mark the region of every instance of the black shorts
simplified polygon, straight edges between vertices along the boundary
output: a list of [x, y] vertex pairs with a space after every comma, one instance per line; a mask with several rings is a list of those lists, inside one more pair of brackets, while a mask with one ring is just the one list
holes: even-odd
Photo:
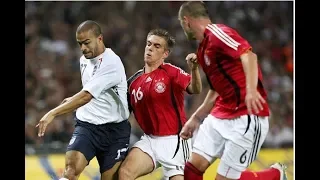
[[81, 121], [76, 118], [76, 123], [74, 132], [67, 148], [67, 151], [73, 150], [81, 152], [87, 158], [88, 165], [95, 155], [100, 167], [100, 174], [112, 168], [116, 162], [121, 161], [126, 157], [130, 139], [131, 126], [128, 120], [123, 121], [119, 123], [109, 123], [101, 125], [96, 125]]

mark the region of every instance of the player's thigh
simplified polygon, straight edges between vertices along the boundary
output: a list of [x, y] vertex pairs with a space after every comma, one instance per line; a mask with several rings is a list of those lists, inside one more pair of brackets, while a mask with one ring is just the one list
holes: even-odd
[[68, 146], [67, 145], [67, 150], [65, 160], [66, 170], [70, 170], [75, 171], [75, 175], [79, 175], [88, 164], [95, 155], [96, 150], [94, 146], [92, 144], [92, 140], [90, 137], [90, 130], [85, 127], [81, 126], [76, 126], [71, 139]]
[[213, 163], [216, 159], [221, 157], [223, 152], [226, 140], [216, 129], [214, 126], [214, 117], [210, 115], [208, 115], [208, 116], [200, 126], [192, 148], [192, 152], [193, 152], [189, 160], [189, 162], [193, 164], [197, 169], [203, 172], [209, 167], [209, 165]]
[[[224, 167], [218, 167], [218, 173], [221, 175], [226, 175], [227, 171], [229, 172], [228, 178], [234, 179], [240, 178], [241, 172], [245, 170], [256, 158], [265, 139], [269, 129], [268, 117], [260, 117], [253, 115], [250, 116], [243, 116], [238, 120], [235, 121], [233, 129], [231, 132], [230, 139], [226, 143], [224, 152], [221, 158], [221, 162], [223, 162], [226, 166], [230, 166], [226, 168]], [[229, 168], [233, 169], [235, 173], [230, 174]]]
[[184, 172], [184, 168], [185, 164], [188, 160], [191, 154], [191, 139], [187, 140], [184, 140], [180, 138], [178, 140], [178, 136], [168, 136], [170, 137], [166, 137], [159, 139], [155, 139], [151, 142], [155, 151], [158, 163], [159, 162], [162, 166], [165, 180], [176, 176], [175, 180], [180, 178], [177, 176], [183, 176]]
[[[154, 161], [152, 157], [151, 153], [147, 153], [146, 146], [143, 147], [139, 146], [139, 141], [138, 144], [133, 146], [128, 155], [123, 162], [120, 168], [119, 173], [120, 180], [125, 179], [125, 177], [128, 177], [137, 178], [150, 173], [154, 170], [155, 164], [154, 166]], [[141, 149], [140, 148], [144, 148], [144, 151]]]
[[[97, 135], [99, 140], [97, 144], [97, 150], [96, 155], [100, 168], [100, 172], [101, 174], [107, 171], [115, 166], [117, 162], [120, 162], [124, 160], [128, 152], [128, 148], [130, 139], [130, 133], [131, 127], [129, 122], [127, 121], [122, 121], [124, 122], [116, 123], [111, 123], [101, 129], [100, 130]], [[108, 172], [112, 172], [114, 171], [110, 171]]]

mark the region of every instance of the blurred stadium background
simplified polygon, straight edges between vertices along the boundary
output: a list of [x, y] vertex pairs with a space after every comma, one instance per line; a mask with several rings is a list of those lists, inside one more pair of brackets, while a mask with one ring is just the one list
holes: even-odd
[[[122, 58], [128, 78], [139, 69], [143, 67], [143, 54], [146, 36], [150, 29], [159, 27], [167, 29], [176, 38], [177, 44], [167, 61], [189, 71], [184, 59], [187, 54], [196, 50], [196, 44], [188, 43], [177, 19], [178, 8], [182, 2], [177, 1], [155, 2], [136, 2], [132, 1], [114, 2], [25, 2], [25, 104], [25, 142], [26, 180], [38, 180], [54, 179], [62, 173], [64, 165], [64, 153], [74, 127], [73, 114], [61, 116], [51, 123], [44, 138], [37, 138], [35, 126], [38, 120], [49, 110], [57, 105], [66, 97], [73, 95], [81, 89], [81, 85], [79, 69], [79, 58], [81, 54], [75, 39], [75, 30], [82, 21], [89, 19], [99, 22], [103, 30], [104, 40], [107, 46], [112, 48]], [[293, 2], [239, 2], [207, 2], [210, 14], [216, 23], [224, 23], [234, 28], [249, 41], [258, 55], [264, 76], [264, 82], [269, 94], [269, 100], [272, 113], [270, 120], [270, 131], [257, 160], [250, 168], [257, 169], [267, 167], [275, 161], [287, 163], [289, 180], [293, 180], [293, 49]], [[194, 112], [204, 98], [209, 88], [206, 79], [203, 75], [203, 93], [196, 96], [186, 96], [185, 100], [187, 116]], [[99, 180], [98, 165], [94, 159], [81, 176], [80, 180]], [[143, 133], [133, 124], [131, 143], [136, 142]], [[217, 163], [214, 163], [206, 173], [205, 179], [213, 179]], [[141, 178], [147, 180], [161, 179], [161, 169], [151, 175]]]

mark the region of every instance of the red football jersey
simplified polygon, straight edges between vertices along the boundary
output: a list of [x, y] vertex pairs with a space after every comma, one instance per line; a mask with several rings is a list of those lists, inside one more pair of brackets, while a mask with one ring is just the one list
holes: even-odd
[[184, 93], [191, 80], [191, 76], [180, 68], [177, 67], [168, 63], [164, 63], [157, 69], [149, 73], [144, 73], [144, 70], [140, 70], [128, 79], [128, 98], [130, 107], [133, 112], [138, 123], [144, 132], [145, 134], [158, 136], [177, 135], [186, 121], [186, 117], [184, 109]]
[[[197, 51], [198, 62], [207, 76], [211, 87], [219, 94], [214, 107], [211, 112], [212, 115], [218, 118], [225, 119], [230, 119], [238, 117], [242, 115], [248, 114], [246, 104], [245, 106], [246, 84], [246, 79], [241, 60], [240, 59], [241, 54], [251, 49], [250, 44], [233, 29], [223, 24], [209, 24], [206, 28], [204, 34], [204, 38], [200, 44]], [[258, 82], [258, 86], [257, 88], [262, 97], [266, 100], [267, 98], [267, 94], [262, 84], [262, 74], [259, 66]], [[269, 116], [269, 108], [267, 103], [264, 103], [264, 110], [255, 115], [264, 116]]]

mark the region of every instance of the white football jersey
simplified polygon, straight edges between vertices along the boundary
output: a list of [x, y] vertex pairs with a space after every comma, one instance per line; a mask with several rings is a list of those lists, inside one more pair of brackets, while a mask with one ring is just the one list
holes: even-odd
[[79, 120], [98, 125], [100, 124], [120, 122], [128, 119], [129, 115], [128, 105], [127, 98], [127, 84], [125, 70], [120, 57], [116, 54], [110, 49], [106, 48], [104, 52], [100, 55], [92, 59], [86, 59], [83, 55], [80, 59], [80, 63], [81, 77], [83, 88], [82, 90], [88, 91], [93, 97], [91, 101], [83, 106], [77, 109], [76, 116]]

